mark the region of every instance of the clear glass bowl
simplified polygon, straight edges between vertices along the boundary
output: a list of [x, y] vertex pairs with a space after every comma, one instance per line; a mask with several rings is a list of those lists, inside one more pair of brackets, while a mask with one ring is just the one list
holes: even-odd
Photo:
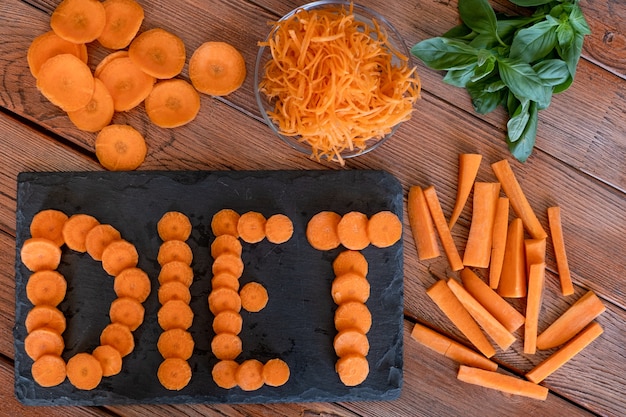
[[[293, 148], [301, 152], [311, 155], [313, 150], [309, 144], [301, 140], [301, 136], [290, 136], [282, 134], [278, 125], [268, 116], [268, 111], [274, 109], [274, 105], [258, 87], [264, 76], [266, 63], [271, 59], [271, 52], [269, 47], [261, 46], [258, 52], [255, 66], [254, 81], [254, 86], [256, 98], [261, 114], [267, 124], [278, 137]], [[392, 62], [399, 65], [402, 61], [395, 52], [396, 51], [410, 59], [409, 50], [400, 34], [385, 18], [376, 12], [364, 6], [353, 4], [352, 11], [357, 21], [363, 22], [372, 28], [374, 20], [387, 36], [388, 42], [392, 49]], [[343, 7], [349, 12], [351, 1], [331, 1], [323, 0], [306, 4], [295, 9], [282, 17], [279, 21], [288, 19], [300, 10], [308, 10], [339, 9]], [[343, 150], [340, 154], [341, 158], [346, 159], [366, 154], [377, 148], [389, 139], [402, 123], [398, 123], [392, 128], [391, 132], [381, 138], [368, 140], [364, 149]], [[265, 40], [268, 41], [273, 35], [273, 29]], [[336, 158], [331, 158], [336, 161]]]

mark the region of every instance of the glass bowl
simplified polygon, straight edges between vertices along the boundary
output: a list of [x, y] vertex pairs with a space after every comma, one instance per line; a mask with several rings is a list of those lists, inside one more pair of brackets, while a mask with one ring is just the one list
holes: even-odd
[[[274, 110], [275, 100], [271, 102], [259, 86], [265, 75], [265, 67], [272, 58], [271, 51], [268, 46], [260, 46], [255, 64], [254, 83], [255, 96], [262, 116], [267, 124], [278, 137], [293, 148], [299, 151], [315, 157], [312, 147], [301, 136], [284, 134], [267, 112]], [[376, 23], [382, 32], [386, 34], [389, 52], [392, 54], [391, 61], [393, 65], [410, 64], [410, 54], [399, 32], [381, 15], [367, 7], [352, 3], [352, 13], [356, 21], [361, 22], [372, 28]], [[346, 149], [334, 156], [322, 155], [322, 158], [326, 158], [343, 164], [343, 159], [351, 158], [368, 153], [380, 146], [390, 138], [401, 124], [399, 121], [384, 137], [371, 138], [366, 141], [364, 148]], [[289, 19], [301, 10], [310, 11], [330, 9], [339, 11], [342, 7], [349, 13], [351, 5], [351, 1], [329, 1], [323, 0], [306, 4], [293, 10], [281, 18], [279, 22]], [[266, 39], [266, 44], [273, 36], [277, 27], [273, 27]], [[399, 57], [403, 55], [405, 60]]]

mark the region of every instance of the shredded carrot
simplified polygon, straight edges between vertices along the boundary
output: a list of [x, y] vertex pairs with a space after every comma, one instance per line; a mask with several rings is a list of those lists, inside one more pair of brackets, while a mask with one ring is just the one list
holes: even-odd
[[409, 68], [409, 58], [397, 52], [390, 43], [386, 32], [375, 22], [370, 26], [356, 20], [351, 7], [348, 11], [343, 7], [309, 11], [300, 9], [289, 18], [276, 22], [268, 40], [258, 45], [270, 48], [272, 58], [267, 64], [259, 87], [275, 107], [267, 113], [276, 124], [282, 135], [299, 136], [298, 140], [311, 146], [312, 157], [333, 159], [343, 164], [342, 151], [362, 150], [391, 132], [396, 125], [410, 118], [413, 106], [420, 94], [420, 82], [414, 68]]

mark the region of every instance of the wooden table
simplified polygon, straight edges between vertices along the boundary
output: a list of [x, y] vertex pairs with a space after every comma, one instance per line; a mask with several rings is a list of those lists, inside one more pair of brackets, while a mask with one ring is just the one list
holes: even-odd
[[[462, 152], [477, 152], [484, 156], [478, 179], [493, 180], [489, 163], [508, 158], [541, 222], [547, 226], [546, 208], [558, 204], [563, 210], [564, 231], [575, 288], [573, 297], [560, 296], [555, 261], [550, 243], [547, 255], [547, 284], [539, 325], [541, 330], [589, 289], [598, 293], [608, 310], [597, 319], [605, 333], [583, 352], [542, 383], [551, 391], [545, 402], [506, 395], [456, 381], [457, 364], [416, 343], [409, 335], [417, 321], [467, 343], [424, 293], [436, 280], [453, 275], [444, 257], [419, 263], [405, 213], [405, 273], [404, 386], [399, 400], [375, 402], [238, 405], [209, 404], [158, 406], [139, 405], [91, 407], [25, 407], [14, 398], [13, 383], [15, 289], [16, 175], [23, 171], [102, 171], [94, 155], [94, 134], [78, 131], [58, 108], [47, 102], [37, 90], [26, 61], [26, 50], [34, 37], [50, 29], [47, 21], [58, 0], [4, 0], [0, 6], [0, 103], [0, 227], [0, 391], [2, 415], [88, 416], [251, 415], [484, 415], [569, 415], [623, 415], [626, 409], [626, 333], [623, 326], [626, 321], [626, 233], [626, 79], [626, 5], [620, 0], [581, 0], [581, 6], [594, 34], [586, 38], [577, 77], [571, 89], [555, 97], [549, 109], [540, 113], [538, 141], [534, 153], [524, 165], [511, 159], [504, 142], [506, 115], [501, 109], [483, 117], [474, 112], [465, 91], [442, 83], [442, 74], [417, 63], [424, 89], [411, 120], [403, 124], [391, 140], [370, 154], [348, 161], [344, 169], [381, 169], [398, 177], [406, 193], [410, 185], [436, 185], [445, 214], [450, 214], [456, 190], [457, 158]], [[203, 96], [200, 116], [187, 126], [170, 130], [157, 128], [149, 122], [142, 107], [116, 116], [114, 122], [132, 124], [146, 136], [150, 150], [141, 170], [182, 170], [343, 169], [332, 163], [316, 162], [282, 144], [261, 120], [253, 94], [253, 73], [258, 41], [266, 36], [269, 22], [305, 2], [299, 1], [140, 1], [147, 15], [141, 30], [160, 26], [181, 36], [190, 52], [206, 40], [226, 40], [243, 52], [249, 73], [242, 89], [222, 99]], [[458, 22], [456, 1], [412, 0], [365, 0], [361, 3], [381, 12], [402, 33], [408, 46], [443, 32]], [[521, 329], [512, 348], [495, 356], [502, 372], [521, 376], [551, 352], [523, 355]], [[467, 207], [453, 232], [456, 243], [461, 249], [469, 233], [470, 213]], [[96, 44], [88, 46], [92, 69], [107, 52]], [[496, 3], [499, 10], [516, 10], [503, 0]], [[513, 304], [523, 312], [522, 301]], [[187, 78], [187, 65], [181, 77]]]

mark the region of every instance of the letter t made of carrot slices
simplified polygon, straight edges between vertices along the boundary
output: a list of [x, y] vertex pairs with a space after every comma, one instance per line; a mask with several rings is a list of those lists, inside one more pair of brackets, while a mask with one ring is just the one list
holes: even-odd
[[451, 233], [442, 210], [435, 188], [432, 185], [424, 189], [424, 195], [440, 239], [450, 265], [453, 271], [457, 271], [463, 269], [463, 263], [456, 247]]
[[463, 262], [464, 266], [471, 266], [481, 268], [485, 268], [489, 267], [491, 254], [494, 222], [500, 189], [500, 183], [476, 182], [474, 186], [472, 217], [468, 239], [466, 244]]

